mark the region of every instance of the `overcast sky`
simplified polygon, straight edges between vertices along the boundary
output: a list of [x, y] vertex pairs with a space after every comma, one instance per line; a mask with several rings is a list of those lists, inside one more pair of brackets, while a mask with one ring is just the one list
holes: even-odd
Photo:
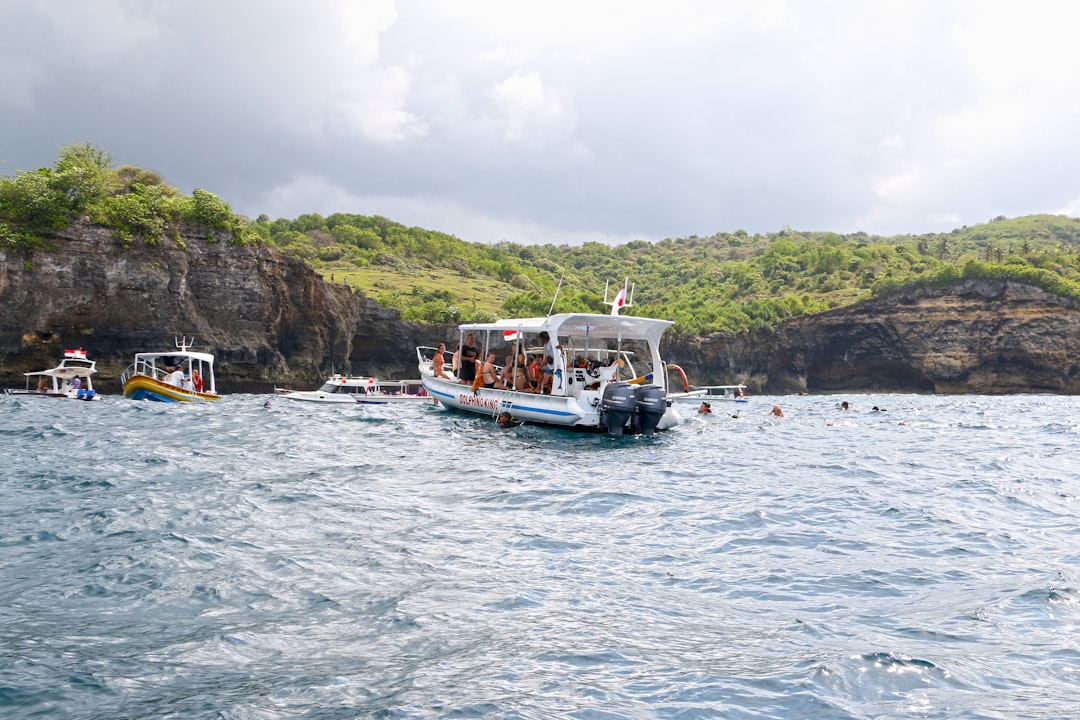
[[0, 0], [0, 176], [52, 165], [61, 146], [90, 141], [121, 163], [153, 169], [187, 194], [199, 187], [218, 193], [239, 213], [293, 218], [302, 213], [383, 215], [399, 222], [451, 233], [468, 241], [538, 243], [622, 242], [736, 231], [817, 230], [887, 234], [945, 231], [1003, 216], [1045, 213], [1080, 215], [1080, 2], [792, 0], [603, 0], [354, 0]]

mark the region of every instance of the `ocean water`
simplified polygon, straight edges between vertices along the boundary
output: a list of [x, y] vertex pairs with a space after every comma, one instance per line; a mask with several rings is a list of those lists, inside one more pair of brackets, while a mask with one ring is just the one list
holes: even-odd
[[[1067, 718], [1080, 716], [1080, 433], [1075, 397], [879, 396], [755, 397], [745, 406], [714, 402], [715, 413], [653, 438], [612, 438], [527, 426], [501, 430], [491, 420], [430, 406], [326, 407], [240, 394], [214, 405], [170, 406], [105, 397], [98, 403], [0, 398], [0, 718], [604, 718]], [[784, 420], [766, 416], [774, 403], [784, 407]]]

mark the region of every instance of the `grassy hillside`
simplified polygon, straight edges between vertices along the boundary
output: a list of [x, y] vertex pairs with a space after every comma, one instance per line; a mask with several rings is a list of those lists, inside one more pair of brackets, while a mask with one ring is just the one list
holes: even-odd
[[328, 280], [345, 284], [414, 320], [439, 323], [547, 313], [562, 278], [555, 311], [605, 311], [602, 300], [605, 283], [630, 278], [637, 287], [632, 313], [673, 319], [678, 332], [738, 331], [772, 325], [794, 316], [845, 306], [909, 283], [948, 283], [960, 277], [1011, 277], [1080, 299], [1080, 219], [1058, 216], [998, 217], [986, 223], [938, 234], [883, 236], [792, 231], [750, 235], [742, 231], [612, 246], [590, 243], [578, 247], [471, 243], [438, 231], [409, 227], [380, 216], [306, 214], [294, 219], [248, 219], [237, 216], [223, 199], [201, 189], [186, 197], [152, 171], [130, 166], [114, 168], [108, 154], [88, 144], [64, 147], [55, 166], [0, 179], [0, 248], [14, 251], [41, 246], [48, 233], [82, 214], [111, 229], [119, 244], [156, 242], [167, 236], [178, 237], [181, 224], [212, 227], [235, 243], [268, 242], [308, 263]]
[[259, 220], [269, 238], [287, 252], [303, 257], [323, 274], [400, 309], [412, 319], [440, 321], [518, 314], [543, 314], [549, 309], [559, 278], [565, 279], [555, 310], [586, 309], [602, 312], [603, 283], [629, 277], [637, 284], [634, 312], [674, 319], [682, 332], [741, 330], [771, 325], [790, 317], [848, 305], [905, 284], [950, 282], [961, 276], [1011, 276], [1055, 292], [1080, 297], [1080, 268], [1076, 246], [1080, 245], [1080, 219], [1046, 215], [1000, 219], [942, 234], [883, 236], [785, 230], [753, 237], [743, 231], [613, 246], [588, 243], [580, 247], [471, 244], [442, 233], [406, 227], [383, 218], [353, 215], [305, 216], [296, 220]]

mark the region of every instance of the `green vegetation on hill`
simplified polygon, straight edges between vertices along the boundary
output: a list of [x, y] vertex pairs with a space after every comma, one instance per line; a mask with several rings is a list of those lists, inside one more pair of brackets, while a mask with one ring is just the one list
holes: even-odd
[[1080, 220], [1061, 216], [998, 217], [986, 223], [937, 234], [888, 236], [792, 231], [750, 235], [743, 231], [613, 246], [589, 242], [580, 247], [471, 243], [441, 232], [406, 226], [379, 216], [306, 214], [294, 219], [242, 219], [219, 197], [200, 189], [185, 197], [151, 171], [129, 166], [114, 169], [109, 155], [87, 144], [64, 148], [55, 166], [0, 179], [0, 250], [42, 246], [42, 234], [64, 226], [78, 215], [110, 228], [123, 245], [138, 239], [151, 244], [189, 224], [221, 230], [233, 243], [268, 242], [308, 263], [327, 280], [346, 284], [415, 321], [452, 322], [547, 314], [562, 279], [554, 311], [607, 311], [602, 301], [606, 281], [618, 285], [628, 276], [636, 286], [634, 313], [675, 320], [677, 332], [696, 334], [721, 330], [740, 331], [771, 326], [791, 317], [841, 307], [912, 284], [943, 285], [965, 277], [1011, 278], [1080, 300]]
[[39, 247], [44, 232], [65, 228], [74, 217], [87, 216], [95, 223], [112, 228], [117, 241], [128, 242], [137, 237], [152, 245], [181, 225], [202, 226], [227, 233], [231, 243], [241, 244], [258, 239], [251, 223], [234, 214], [228, 204], [212, 193], [197, 189], [188, 197], [164, 182], [158, 173], [131, 166], [114, 167], [110, 154], [89, 144], [63, 147], [54, 167], [19, 172], [13, 177], [0, 178], [0, 248]]
[[787, 230], [753, 237], [742, 231], [657, 242], [636, 241], [615, 247], [590, 242], [579, 247], [468, 243], [447, 234], [403, 226], [381, 217], [335, 214], [327, 218], [308, 214], [294, 220], [259, 218], [271, 240], [286, 252], [304, 258], [329, 279], [346, 283], [415, 319], [444, 322], [495, 315], [543, 315], [549, 310], [560, 278], [564, 281], [554, 309], [606, 311], [602, 304], [604, 283], [630, 277], [636, 285], [635, 313], [676, 320], [678, 332], [738, 331], [770, 326], [792, 317], [840, 307], [913, 283], [938, 285], [966, 277], [1010, 277], [1080, 300], [1080, 219], [1045, 215], [995, 220], [948, 233], [886, 237]]

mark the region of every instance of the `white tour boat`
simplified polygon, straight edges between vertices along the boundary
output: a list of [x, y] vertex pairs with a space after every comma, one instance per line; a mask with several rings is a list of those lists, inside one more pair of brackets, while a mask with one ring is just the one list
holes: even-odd
[[[466, 386], [450, 369], [450, 349], [443, 355], [444, 367], [437, 373], [433, 363], [436, 348], [417, 347], [420, 376], [429, 393], [448, 408], [497, 417], [503, 422], [520, 421], [605, 432], [615, 435], [630, 433], [652, 434], [654, 430], [672, 428], [682, 420], [667, 400], [667, 376], [659, 348], [662, 335], [672, 325], [672, 321], [619, 315], [620, 308], [627, 306], [625, 285], [613, 301], [611, 314], [566, 313], [534, 318], [509, 319], [488, 323], [473, 323], [460, 326], [461, 337], [474, 334], [483, 361], [488, 350], [495, 351], [501, 379], [491, 387], [483, 386], [481, 370], [477, 368], [478, 381]], [[552, 361], [541, 377], [550, 385], [541, 393], [522, 388], [524, 371], [514, 359], [523, 355], [527, 361], [551, 356]], [[546, 347], [539, 337], [546, 332], [551, 342]]]
[[295, 391], [275, 387], [275, 393], [285, 399], [311, 402], [357, 404], [388, 404], [435, 401], [426, 391], [421, 380], [403, 380], [389, 381], [367, 376], [346, 376], [335, 374], [328, 378], [319, 389], [311, 391]]
[[65, 350], [60, 364], [53, 368], [47, 370], [24, 373], [27, 385], [25, 389], [8, 389], [6, 394], [24, 396], [87, 400], [95, 400], [99, 398], [93, 388], [91, 376], [96, 372], [96, 362], [87, 359], [85, 350], [79, 349]]

